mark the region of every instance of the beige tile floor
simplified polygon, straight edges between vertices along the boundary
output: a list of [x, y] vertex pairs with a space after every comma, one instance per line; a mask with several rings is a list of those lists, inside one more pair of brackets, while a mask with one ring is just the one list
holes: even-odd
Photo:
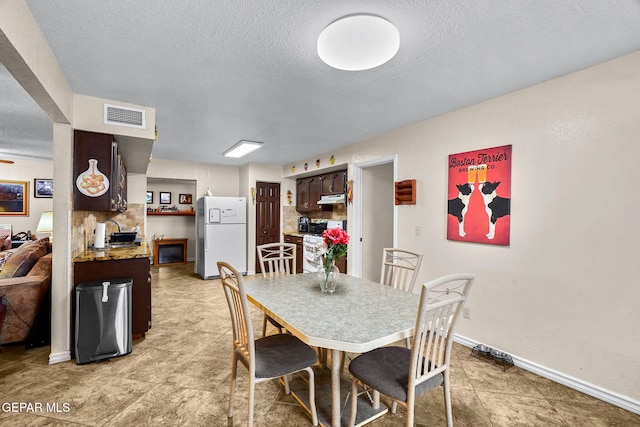
[[[233, 421], [229, 422], [226, 415], [230, 366], [230, 325], [226, 303], [218, 281], [203, 281], [193, 274], [193, 263], [182, 266], [153, 267], [153, 326], [145, 339], [135, 342], [131, 354], [98, 363], [78, 366], [72, 361], [48, 366], [49, 347], [26, 350], [20, 344], [0, 347], [0, 425], [15, 426], [215, 426], [244, 425], [246, 406], [246, 371], [241, 369]], [[470, 349], [455, 344], [451, 372], [454, 421], [456, 426], [640, 426], [640, 416], [626, 411], [514, 367], [504, 371], [498, 366], [470, 355]], [[274, 381], [257, 385], [256, 424], [260, 426], [306, 426], [311, 424], [307, 416], [291, 397], [284, 394], [279, 384]], [[418, 426], [445, 426], [442, 394], [439, 389], [419, 398], [416, 419]], [[374, 427], [404, 426], [404, 411], [401, 407], [396, 414], [388, 414], [370, 424]], [[21, 412], [12, 412], [11, 403], [32, 404]], [[261, 314], [256, 311], [253, 316], [256, 329], [261, 327]]]

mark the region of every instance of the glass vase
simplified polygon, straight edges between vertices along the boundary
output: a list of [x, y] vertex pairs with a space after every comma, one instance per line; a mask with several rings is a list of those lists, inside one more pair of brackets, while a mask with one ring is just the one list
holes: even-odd
[[331, 263], [329, 266], [323, 265], [320, 266], [317, 271], [317, 275], [320, 288], [323, 293], [332, 293], [335, 291], [338, 278], [340, 272], [338, 268], [335, 263]]

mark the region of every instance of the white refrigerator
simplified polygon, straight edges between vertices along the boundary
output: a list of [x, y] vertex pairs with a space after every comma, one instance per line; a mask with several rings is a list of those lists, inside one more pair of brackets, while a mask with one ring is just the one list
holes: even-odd
[[247, 206], [245, 197], [212, 197], [204, 196], [197, 201], [197, 237], [198, 243], [196, 257], [196, 273], [204, 279], [216, 278], [220, 276], [217, 266], [217, 261], [224, 261], [231, 264], [243, 274], [247, 273], [247, 233], [246, 214]]

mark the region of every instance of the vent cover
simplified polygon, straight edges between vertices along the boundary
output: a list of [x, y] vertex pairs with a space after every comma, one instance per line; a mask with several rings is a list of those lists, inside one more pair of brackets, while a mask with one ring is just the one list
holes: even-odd
[[143, 110], [119, 106], [104, 104], [104, 124], [131, 127], [145, 129], [145, 111]]

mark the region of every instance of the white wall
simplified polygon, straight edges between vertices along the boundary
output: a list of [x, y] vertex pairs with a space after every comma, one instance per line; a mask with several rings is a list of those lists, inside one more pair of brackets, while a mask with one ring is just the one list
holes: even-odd
[[194, 195], [194, 203], [197, 198], [202, 197], [209, 186], [214, 196], [239, 196], [239, 167], [179, 161], [153, 158], [148, 168], [147, 173], [147, 178], [183, 179], [196, 181], [196, 189]]
[[[639, 409], [640, 387], [636, 373], [640, 351], [637, 328], [640, 323], [640, 265], [638, 261], [640, 230], [635, 218], [640, 209], [635, 168], [640, 152], [640, 72], [640, 52], [458, 111], [424, 121], [330, 153], [351, 163], [398, 153], [399, 180], [417, 178], [417, 205], [398, 207], [398, 246], [425, 253], [418, 283], [452, 272], [474, 272], [478, 277], [469, 302], [471, 320], [462, 319], [457, 333], [565, 375], [633, 400]], [[454, 242], [446, 240], [447, 202], [447, 155], [455, 153], [509, 144], [513, 144], [511, 234], [511, 247]], [[416, 225], [422, 226], [422, 236], [416, 236], [413, 231]], [[292, 164], [282, 169], [289, 177]]]
[[[53, 211], [53, 198], [35, 198], [33, 188], [34, 182], [34, 178], [40, 178], [53, 179], [53, 161], [48, 161], [26, 160], [16, 159], [14, 164], [4, 164], [0, 163], [0, 179], [4, 180], [27, 181], [29, 186], [28, 203], [29, 216], [24, 216], [4, 215], [0, 216], [0, 224], [11, 224], [13, 234], [20, 232], [25, 232], [29, 230], [33, 233], [37, 235], [36, 230], [42, 211]], [[37, 237], [47, 237], [49, 234], [45, 234]]]
[[[251, 188], [255, 186], [256, 181], [279, 182], [283, 181], [282, 167], [277, 165], [259, 164], [253, 163], [237, 167], [159, 159], [154, 158], [148, 169], [147, 176], [151, 181], [155, 179], [178, 180], [195, 180], [196, 186], [193, 199], [194, 203], [210, 188], [214, 196], [238, 196], [247, 198], [247, 264], [249, 273], [253, 273], [255, 262], [255, 208], [251, 199]], [[148, 239], [152, 238], [154, 233], [163, 230], [166, 238], [169, 229], [176, 224], [175, 218], [162, 224], [162, 229], [153, 226], [161, 223], [156, 219], [165, 217], [148, 217], [147, 222], [149, 228]], [[286, 204], [286, 191], [290, 183], [283, 183], [281, 190], [281, 207]], [[195, 248], [191, 250], [191, 243], [189, 243], [189, 258], [195, 257]], [[158, 198], [158, 193], [154, 184], [154, 197]], [[293, 181], [293, 190], [295, 193], [295, 181]], [[172, 198], [172, 204], [176, 203]], [[177, 193], [172, 196], [177, 197]]]

